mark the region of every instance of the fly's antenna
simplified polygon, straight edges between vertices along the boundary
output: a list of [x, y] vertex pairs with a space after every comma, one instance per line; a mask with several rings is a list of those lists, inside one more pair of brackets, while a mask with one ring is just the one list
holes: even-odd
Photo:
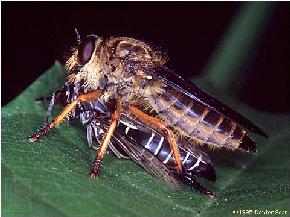
[[77, 28], [75, 28], [75, 32], [77, 36], [77, 41], [79, 45], [81, 41], [80, 34], [78, 32]]

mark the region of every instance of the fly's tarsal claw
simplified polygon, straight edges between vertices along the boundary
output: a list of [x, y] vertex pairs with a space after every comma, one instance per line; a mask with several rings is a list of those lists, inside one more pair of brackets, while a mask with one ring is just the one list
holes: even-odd
[[42, 127], [34, 134], [33, 135], [28, 137], [30, 142], [34, 142], [38, 140], [40, 138], [47, 134], [54, 125], [52, 122], [51, 124], [47, 125], [49, 124], [42, 125], [44, 126]]
[[102, 167], [102, 161], [97, 159], [96, 159], [93, 165], [93, 168], [90, 174], [90, 177], [93, 178], [97, 178], [99, 174], [99, 172]]

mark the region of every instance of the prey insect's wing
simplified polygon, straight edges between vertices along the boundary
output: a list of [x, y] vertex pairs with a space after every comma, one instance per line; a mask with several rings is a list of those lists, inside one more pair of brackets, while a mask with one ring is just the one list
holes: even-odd
[[119, 146], [130, 158], [132, 160], [147, 171], [148, 173], [161, 180], [165, 183], [170, 187], [177, 190], [181, 188], [180, 183], [164, 164], [160, 161], [151, 153], [140, 145], [135, 143], [129, 139], [117, 132], [113, 136], [112, 140], [113, 139], [114, 146]]
[[219, 113], [233, 121], [236, 122], [245, 128], [249, 130], [262, 136], [267, 137], [266, 133], [253, 123], [249, 120], [226, 105], [222, 103], [202, 90], [192, 83], [184, 79], [173, 71], [165, 67], [162, 67], [157, 70], [147, 72], [151, 74], [156, 78], [162, 80], [166, 85], [183, 94], [203, 104], [213, 110]]

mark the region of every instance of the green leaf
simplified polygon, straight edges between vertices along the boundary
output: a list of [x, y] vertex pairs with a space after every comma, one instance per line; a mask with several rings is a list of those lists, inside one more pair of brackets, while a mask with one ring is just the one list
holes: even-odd
[[246, 114], [248, 118], [258, 123], [271, 136], [268, 140], [254, 135], [258, 146], [259, 152], [254, 155], [244, 153], [212, 151], [213, 158], [217, 174], [217, 181], [213, 183], [203, 181], [201, 182], [217, 193], [216, 199], [211, 199], [185, 186], [181, 191], [174, 191], [161, 183], [129, 160], [120, 160], [110, 154], [105, 156], [104, 165], [99, 180], [91, 179], [88, 175], [96, 151], [88, 149], [85, 132], [82, 128], [63, 123], [42, 139], [34, 143], [30, 143], [27, 137], [36, 131], [43, 121], [47, 106], [35, 102], [35, 98], [49, 94], [61, 85], [64, 74], [61, 64], [57, 63], [45, 73], [18, 97], [2, 109], [2, 215], [7, 217], [16, 216], [112, 216], [236, 216], [232, 213], [241, 209], [264, 210], [287, 210], [289, 203], [289, 166], [290, 116], [261, 113], [228, 99], [223, 99], [227, 104], [236, 106], [239, 111]]

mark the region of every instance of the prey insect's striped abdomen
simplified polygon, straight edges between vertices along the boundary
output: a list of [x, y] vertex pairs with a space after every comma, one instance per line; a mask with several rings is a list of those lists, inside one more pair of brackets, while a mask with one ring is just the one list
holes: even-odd
[[171, 126], [172, 126], [183, 135], [198, 141], [198, 142], [208, 144], [219, 148], [224, 147], [231, 149], [235, 149], [240, 148], [249, 151], [255, 151], [255, 143], [246, 135], [246, 131], [240, 128], [235, 121], [231, 120], [213, 109], [203, 104], [197, 99], [193, 99], [169, 87], [165, 87], [162, 93], [156, 96], [155, 103], [158, 110], [158, 116], [167, 122]]
[[[155, 156], [172, 171], [176, 173], [176, 167], [172, 151], [168, 142], [165, 137], [153, 130], [151, 131], [147, 130], [146, 132], [142, 129], [137, 129], [139, 128], [133, 125], [132, 126], [132, 122], [120, 121], [117, 130], [128, 138], [132, 140], [151, 152]], [[185, 145], [179, 145], [180, 156], [182, 163], [183, 169], [186, 174], [200, 176], [212, 181], [216, 178], [214, 169], [208, 155], [199, 149], [195, 148], [191, 148], [191, 150], [186, 149]]]

